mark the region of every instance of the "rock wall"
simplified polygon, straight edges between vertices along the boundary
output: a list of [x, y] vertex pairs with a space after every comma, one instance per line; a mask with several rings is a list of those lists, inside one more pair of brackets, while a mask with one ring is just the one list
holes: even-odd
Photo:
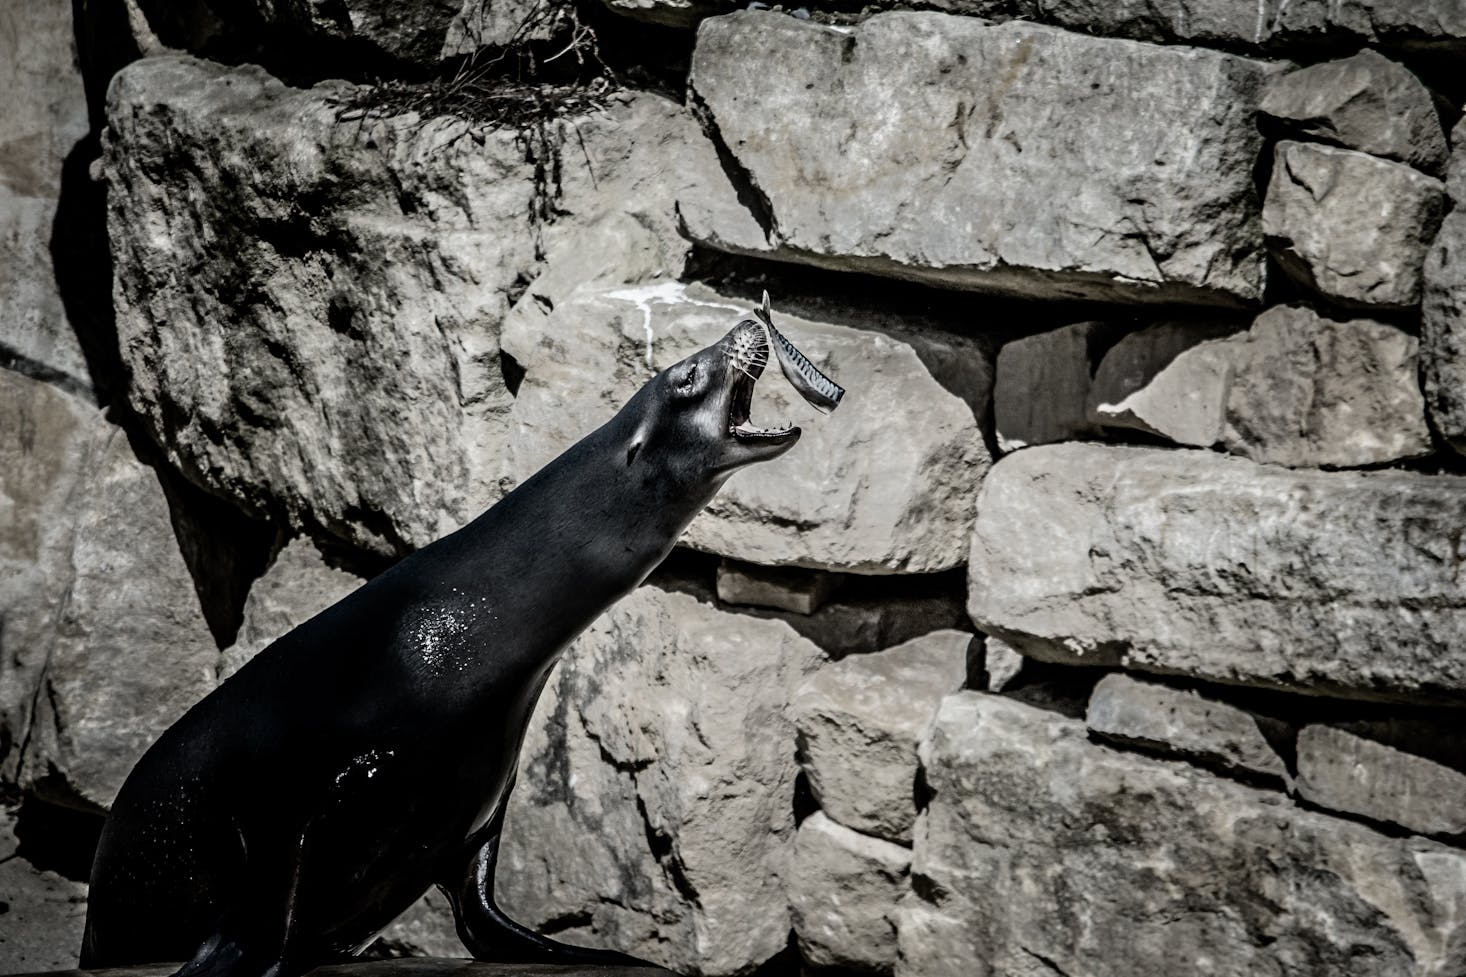
[[[6, 805], [0, 972], [72, 965], [96, 826], [130, 765], [162, 728], [271, 641], [397, 559], [469, 519], [605, 418], [655, 372], [719, 335], [768, 288], [785, 331], [850, 393], [829, 418], [767, 383], [754, 412], [798, 421], [807, 434], [787, 460], [736, 476], [655, 576], [572, 645], [549, 682], [526, 740], [504, 843], [498, 890], [512, 915], [563, 940], [618, 947], [694, 976], [812, 972], [1096, 977], [1166, 973], [1451, 977], [1466, 972], [1466, 458], [1466, 79], [1466, 13], [1456, 0], [1310, 2], [989, 0], [740, 11], [722, 0], [230, 3], [117, 0], [0, 10], [0, 73], [11, 89], [0, 123], [0, 797]], [[444, 900], [430, 894], [374, 945], [378, 954], [461, 953]]]

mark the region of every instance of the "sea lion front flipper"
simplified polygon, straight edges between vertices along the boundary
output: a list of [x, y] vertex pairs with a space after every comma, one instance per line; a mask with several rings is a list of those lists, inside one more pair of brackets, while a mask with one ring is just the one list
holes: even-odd
[[575, 965], [664, 968], [616, 951], [576, 946], [560, 942], [537, 933], [513, 921], [494, 902], [494, 880], [505, 807], [501, 805], [500, 811], [474, 836], [480, 843], [469, 859], [461, 878], [454, 884], [439, 884], [452, 905], [458, 935], [470, 954], [478, 961], [517, 964], [538, 963]]

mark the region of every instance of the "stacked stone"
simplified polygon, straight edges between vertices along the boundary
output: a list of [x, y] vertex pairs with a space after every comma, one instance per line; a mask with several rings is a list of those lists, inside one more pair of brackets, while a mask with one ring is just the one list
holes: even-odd
[[[532, 133], [451, 112], [345, 113], [359, 88], [326, 76], [407, 73], [518, 38], [554, 45], [581, 15], [567, 3], [333, 3], [125, 5], [138, 60], [111, 77], [97, 178], [106, 184], [116, 358], [97, 359], [95, 326], [67, 320], [41, 226], [57, 206], [60, 148], [30, 140], [0, 146], [14, 281], [0, 305], [35, 311], [0, 339], [0, 743], [0, 780], [39, 802], [101, 813], [145, 745], [202, 693], [373, 571], [463, 523], [599, 423], [657, 371], [723, 334], [769, 285], [781, 328], [851, 393], [824, 418], [775, 382], [760, 384], [754, 416], [805, 428], [787, 459], [737, 475], [688, 531], [679, 564], [606, 614], [565, 653], [530, 724], [507, 822], [498, 891], [512, 916], [567, 941], [613, 946], [692, 975], [733, 975], [772, 965], [899, 975], [1215, 973], [1442, 975], [1466, 971], [1466, 687], [1462, 448], [1466, 429], [1466, 122], [1445, 138], [1464, 93], [1436, 66], [1466, 55], [1466, 17], [1454, 0], [1305, 2], [964, 0], [930, 11], [794, 16], [711, 0], [604, 0], [616, 14], [692, 32], [686, 102], [635, 87]], [[25, 917], [74, 941], [81, 886], [28, 868], [24, 848], [5, 870], [39, 892]], [[393, 952], [461, 953], [442, 901], [424, 900], [384, 937]], [[219, 558], [233, 540], [201, 530], [185, 482], [253, 528], [271, 554], [257, 565]], [[62, 135], [81, 138], [80, 79], [63, 72], [15, 84], [47, 90]], [[76, 948], [27, 943], [13, 970], [67, 964]], [[70, 49], [65, 13], [23, 29]], [[319, 80], [291, 51], [319, 51]]]

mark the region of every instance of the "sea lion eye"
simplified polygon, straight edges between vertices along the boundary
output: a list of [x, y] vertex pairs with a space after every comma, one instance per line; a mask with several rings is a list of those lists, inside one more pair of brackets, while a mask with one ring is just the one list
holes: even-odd
[[697, 376], [697, 363], [691, 363], [679, 386], [683, 392], [690, 392], [694, 386]]

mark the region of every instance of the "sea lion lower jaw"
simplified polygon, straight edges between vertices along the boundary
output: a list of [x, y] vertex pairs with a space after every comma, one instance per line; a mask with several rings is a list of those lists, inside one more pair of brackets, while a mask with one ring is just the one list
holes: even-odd
[[448, 892], [464, 944], [478, 959], [519, 963], [628, 964], [626, 955], [560, 944], [513, 923], [495, 906], [493, 884], [500, 831], [523, 737], [540, 690], [565, 647], [608, 606], [644, 580], [733, 470], [781, 456], [799, 439], [799, 428], [759, 429], [748, 419], [752, 393], [770, 353], [763, 327], [747, 319], [720, 341], [659, 373], [614, 416], [465, 527], [424, 548], [270, 645], [165, 731], [126, 779], [104, 828], [94, 864], [81, 964], [89, 969], [185, 958], [184, 977], [293, 977], [372, 938], [435, 883]]

